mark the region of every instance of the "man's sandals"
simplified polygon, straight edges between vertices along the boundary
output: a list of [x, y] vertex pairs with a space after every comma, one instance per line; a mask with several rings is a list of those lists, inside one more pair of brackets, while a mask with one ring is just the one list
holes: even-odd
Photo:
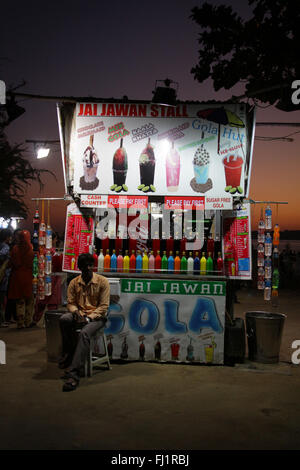
[[72, 377], [69, 377], [66, 381], [63, 386], [63, 392], [67, 392], [72, 391], [76, 389], [79, 383], [79, 381]]

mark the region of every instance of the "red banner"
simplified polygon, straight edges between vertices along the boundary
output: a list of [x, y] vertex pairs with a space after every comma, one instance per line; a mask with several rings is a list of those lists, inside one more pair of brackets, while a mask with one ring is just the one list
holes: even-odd
[[109, 195], [108, 198], [108, 207], [111, 208], [129, 208], [133, 206], [133, 207], [138, 208], [147, 208], [148, 206], [148, 197], [146, 196], [122, 196], [124, 195], [117, 196]]
[[193, 210], [191, 209], [204, 210], [205, 208], [205, 197], [174, 197], [166, 196], [164, 200], [165, 208], [165, 209], [174, 210], [179, 209], [184, 210]]

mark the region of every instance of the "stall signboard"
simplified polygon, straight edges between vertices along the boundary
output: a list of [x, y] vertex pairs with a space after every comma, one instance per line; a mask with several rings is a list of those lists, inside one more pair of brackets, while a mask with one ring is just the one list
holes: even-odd
[[225, 272], [226, 276], [232, 279], [250, 280], [252, 271], [251, 238], [250, 203], [243, 203], [238, 209], [230, 211], [223, 211], [223, 249], [225, 264]]
[[158, 279], [120, 279], [121, 285], [120, 301], [110, 305], [106, 330], [109, 351], [112, 358], [116, 359], [150, 361], [174, 361], [190, 363], [196, 362], [205, 363], [222, 364], [224, 357], [224, 340], [226, 284], [223, 280], [205, 281]]
[[62, 270], [66, 272], [76, 273], [80, 272], [77, 265], [78, 257], [80, 253], [88, 253], [94, 242], [94, 231], [95, 225], [93, 217], [90, 216], [86, 218], [84, 217], [78, 208], [75, 203], [67, 205], [66, 223], [63, 258], [63, 263]]
[[59, 105], [59, 119], [66, 179], [66, 187], [72, 186], [74, 191], [79, 194], [91, 194], [116, 195], [120, 194], [170, 196], [203, 196], [211, 198], [248, 195], [255, 121], [254, 113], [243, 103], [196, 104], [180, 103], [175, 107], [167, 107], [151, 103], [97, 103], [79, 102]]

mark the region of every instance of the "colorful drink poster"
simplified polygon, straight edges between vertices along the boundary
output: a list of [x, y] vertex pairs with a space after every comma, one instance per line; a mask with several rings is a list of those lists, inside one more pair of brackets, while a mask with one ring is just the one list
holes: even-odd
[[249, 204], [243, 204], [239, 210], [229, 211], [223, 211], [223, 249], [225, 264], [225, 274], [230, 278], [247, 280], [251, 279], [252, 272], [251, 253], [251, 232], [250, 209]]
[[63, 258], [63, 265], [62, 270], [66, 272], [74, 272], [72, 273], [80, 272], [77, 265], [78, 256], [82, 253], [88, 253], [90, 246], [92, 246], [94, 242], [94, 221], [92, 217], [89, 217], [87, 222], [74, 202], [67, 207], [66, 223]]
[[78, 103], [74, 105], [73, 120], [64, 120], [64, 114], [68, 114], [63, 105], [59, 108], [60, 124], [64, 121], [65, 127], [61, 129], [63, 146], [68, 157], [67, 186], [73, 186], [74, 191], [80, 194], [183, 196], [207, 197], [244, 196], [248, 195], [255, 124], [255, 112], [249, 109], [246, 104], [216, 104], [208, 106], [204, 104], [181, 103], [174, 107], [166, 107], [150, 103]]
[[224, 359], [224, 340], [226, 281], [202, 281], [159, 279], [135, 279], [121, 279], [121, 293], [119, 303], [110, 305], [107, 325], [105, 332], [111, 345], [112, 359], [151, 361], [170, 361], [190, 363], [194, 362], [205, 363], [222, 364]]

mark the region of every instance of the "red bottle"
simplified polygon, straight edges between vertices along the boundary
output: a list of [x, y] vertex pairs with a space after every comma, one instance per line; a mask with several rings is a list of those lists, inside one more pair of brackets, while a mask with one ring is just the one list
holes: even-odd
[[161, 272], [161, 262], [160, 251], [157, 251], [157, 254], [155, 258], [155, 271], [159, 273]]
[[185, 237], [181, 239], [180, 244], [180, 254], [182, 257], [182, 253], [186, 251], [186, 243], [187, 239]]
[[213, 259], [214, 255], [214, 239], [210, 237], [208, 237], [207, 242], [207, 250], [208, 254], [210, 252]]
[[170, 251], [174, 252], [174, 240], [171, 236], [170, 238], [166, 240], [166, 254], [168, 258], [170, 255]]
[[221, 254], [221, 252], [219, 252], [218, 255], [217, 264], [217, 268], [218, 274], [223, 274], [224, 266], [223, 260]]
[[132, 252], [129, 262], [129, 268], [130, 272], [135, 272], [136, 270], [136, 261], [135, 252], [133, 249]]

